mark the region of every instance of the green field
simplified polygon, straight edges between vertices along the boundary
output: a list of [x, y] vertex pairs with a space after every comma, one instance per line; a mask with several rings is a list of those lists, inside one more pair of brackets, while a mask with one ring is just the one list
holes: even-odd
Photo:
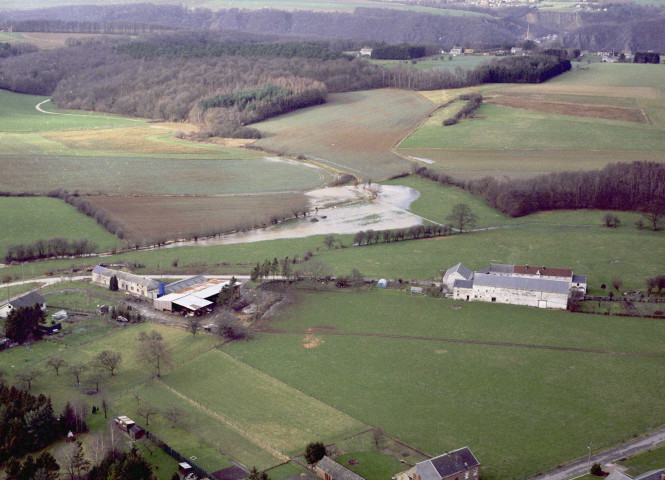
[[[486, 149], [491, 150], [511, 149], [532, 150], [550, 149], [581, 150], [589, 149], [611, 151], [660, 151], [665, 148], [664, 129], [655, 126], [609, 120], [558, 115], [551, 115], [494, 105], [484, 104], [476, 112], [475, 118], [451, 126], [425, 125], [401, 143], [400, 148]], [[483, 130], [483, 135], [478, 135], [479, 130]]]
[[121, 245], [121, 242], [98, 224], [93, 219], [78, 212], [76, 208], [56, 198], [34, 197], [0, 197], [0, 256], [4, 258], [8, 244], [28, 244], [40, 239], [47, 239], [57, 237], [61, 237], [71, 240], [87, 239], [97, 246], [97, 251], [108, 251]]
[[403, 67], [421, 70], [447, 71], [453, 74], [458, 68], [462, 70], [472, 70], [497, 58], [493, 56], [465, 55], [452, 56], [448, 54], [438, 54], [433, 56], [417, 59], [412, 61], [406, 60], [371, 60], [371, 62], [380, 65], [390, 67]]
[[[481, 304], [464, 304], [462, 310], [450, 309], [454, 302], [410, 296], [406, 292], [375, 291], [370, 294], [301, 294], [296, 309], [284, 310], [270, 327], [302, 330], [301, 334], [263, 335], [251, 345], [232, 344], [223, 348], [238, 358], [355, 417], [433, 455], [468, 444], [488, 472], [499, 478], [522, 478], [550, 468], [563, 461], [583, 456], [590, 439], [596, 446], [607, 446], [631, 437], [635, 433], [663, 423], [661, 401], [646, 393], [655, 385], [663, 385], [665, 378], [660, 372], [661, 359], [655, 359], [537, 349], [447, 343], [408, 339], [333, 334], [366, 331], [384, 334], [398, 332], [408, 335], [420, 333], [437, 338], [457, 338], [465, 333], [478, 338], [484, 330], [492, 341], [515, 341], [523, 331], [540, 345], [581, 344], [588, 338], [587, 347], [613, 346], [628, 351], [634, 348], [663, 352], [663, 348], [650, 338], [663, 328], [660, 322], [634, 323], [621, 334], [612, 328], [622, 322], [603, 323], [608, 319], [511, 307], [490, 313]], [[303, 343], [312, 341], [311, 335], [319, 340], [316, 348], [303, 349]], [[309, 327], [314, 333], [304, 334]]]
[[[445, 104], [461, 93], [480, 91], [489, 103], [494, 97], [511, 99], [515, 105], [527, 100], [523, 109], [485, 103], [476, 112], [475, 117], [447, 127], [441, 125], [443, 113], [434, 115], [415, 132], [399, 145], [398, 152], [409, 156], [434, 161], [434, 166], [458, 178], [466, 179], [487, 176], [527, 177], [553, 171], [595, 169], [612, 162], [638, 161], [662, 161], [665, 148], [665, 91], [665, 70], [657, 65], [611, 64], [595, 63], [578, 67], [545, 83], [536, 85], [484, 85], [475, 89], [423, 92], [434, 104]], [[623, 111], [645, 116], [647, 123], [627, 121], [617, 114]], [[592, 105], [596, 116], [576, 116], [575, 112], [582, 113]]]
[[43, 110], [58, 114], [45, 114], [36, 110], [36, 105], [48, 99], [49, 97], [19, 94], [0, 89], [0, 132], [18, 132], [33, 131], [79, 129], [110, 128], [131, 125], [142, 121], [114, 115], [75, 111], [56, 110], [50, 102], [42, 105]]

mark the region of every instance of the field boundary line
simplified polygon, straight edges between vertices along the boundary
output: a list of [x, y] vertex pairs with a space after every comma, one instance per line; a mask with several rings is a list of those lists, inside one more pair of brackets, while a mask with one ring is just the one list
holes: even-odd
[[41, 113], [53, 115], [58, 115], [80, 117], [98, 118], [113, 119], [118, 119], [135, 122], [145, 122], [146, 120], [139, 119], [135, 119], [127, 117], [120, 116], [116, 117], [107, 115], [87, 115], [68, 113], [54, 112], [50, 112], [42, 109], [40, 106], [48, 102], [51, 102], [51, 98], [50, 98], [35, 105], [36, 110]]
[[343, 411], [319, 399], [307, 394], [306, 393], [259, 369], [242, 361], [231, 355], [223, 351], [218, 349], [218, 352], [234, 361], [243, 365], [278, 383], [287, 387], [287, 389], [291, 390], [326, 407], [330, 408], [337, 412], [338, 412], [359, 423], [359, 425], [372, 429], [372, 427]]
[[345, 336], [368, 337], [425, 341], [447, 343], [451, 343], [508, 347], [549, 350], [610, 355], [655, 358], [665, 358], [665, 354], [632, 352], [626, 352], [607, 350], [588, 349], [576, 347], [569, 347], [518, 343], [460, 339], [441, 338], [418, 336], [412, 336], [392, 334], [369, 333], [355, 332], [333, 332], [314, 328], [309, 331], [282, 331], [274, 329], [257, 330], [260, 332], [269, 334], [302, 335], [313, 334], [337, 336]]
[[260, 448], [267, 451], [281, 460], [287, 461], [291, 461], [291, 458], [280, 451], [276, 448], [268, 444], [234, 423], [223, 415], [207, 406], [201, 402], [193, 399], [167, 384], [159, 378], [157, 382], [175, 395], [206, 414], [218, 420], [228, 427], [234, 430], [241, 435]]

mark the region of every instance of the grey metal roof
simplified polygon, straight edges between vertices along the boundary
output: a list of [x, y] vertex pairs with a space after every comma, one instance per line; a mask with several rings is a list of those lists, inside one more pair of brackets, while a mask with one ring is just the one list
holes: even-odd
[[631, 476], [627, 475], [620, 471], [615, 469], [610, 472], [610, 473], [606, 478], [606, 480], [633, 480]]
[[13, 308], [32, 307], [36, 304], [41, 305], [45, 303], [45, 299], [42, 296], [35, 292], [30, 292], [24, 295], [13, 299], [9, 302]]
[[325, 456], [317, 463], [316, 467], [325, 473], [327, 473], [334, 480], [365, 480], [365, 479], [326, 456]]
[[444, 276], [447, 277], [453, 273], [458, 273], [468, 280], [473, 276], [473, 271], [461, 263], [458, 263], [452, 267], [447, 270]]
[[552, 280], [539, 278], [515, 277], [487, 274], [479, 274], [474, 277], [474, 286], [498, 287], [502, 288], [539, 291], [554, 293], [563, 293], [568, 294], [569, 290], [569, 282], [561, 280]]
[[572, 277], [572, 283], [586, 283], [587, 280], [585, 275], [575, 275], [575, 273]]
[[466, 280], [456, 279], [453, 285], [453, 288], [461, 288], [472, 289], [473, 287], [473, 280]]
[[129, 273], [111, 269], [99, 265], [94, 268], [92, 273], [111, 278], [114, 274], [119, 280], [122, 280], [146, 287], [149, 290], [157, 289], [159, 284], [156, 280], [141, 276]]
[[207, 279], [202, 275], [199, 275], [176, 281], [169, 284], [164, 287], [165, 294], [173, 293], [186, 288], [205, 282]]
[[420, 463], [416, 464], [417, 473], [421, 476], [423, 480], [440, 480], [447, 477], [470, 469], [479, 466], [479, 463], [468, 447], [463, 448], [450, 452], [446, 453]]
[[490, 272], [506, 274], [510, 274], [514, 273], [514, 265], [501, 264], [491, 263], [489, 268]]
[[661, 475], [665, 474], [665, 468], [661, 468], [663, 469], [653, 470], [645, 473], [634, 477], [634, 480], [659, 480], [661, 479]]

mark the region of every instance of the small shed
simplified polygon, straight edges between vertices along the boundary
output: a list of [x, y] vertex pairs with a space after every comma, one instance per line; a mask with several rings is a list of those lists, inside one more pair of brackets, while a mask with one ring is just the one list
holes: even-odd
[[425, 295], [424, 294], [424, 290], [422, 287], [418, 287], [412, 286], [410, 289], [410, 293], [413, 294]]
[[179, 473], [184, 476], [186, 476], [194, 471], [191, 465], [186, 462], [182, 462], [180, 463], [179, 464]]
[[386, 288], [388, 283], [386, 279], [381, 279], [377, 282], [376, 287], [381, 288]]
[[51, 315], [51, 318], [57, 322], [60, 322], [68, 319], [68, 314], [65, 310], [61, 310]]
[[138, 440], [144, 437], [146, 433], [144, 429], [138, 425], [134, 424], [133, 426], [129, 428], [129, 432], [128, 432], [131, 438], [135, 440]]
[[71, 430], [70, 430], [67, 435], [66, 437], [66, 441], [72, 443], [70, 442], [74, 442], [76, 440], [75, 436]]
[[126, 416], [119, 416], [114, 420], [116, 425], [123, 431], [127, 433], [129, 433], [130, 429], [135, 425], [135, 422]]

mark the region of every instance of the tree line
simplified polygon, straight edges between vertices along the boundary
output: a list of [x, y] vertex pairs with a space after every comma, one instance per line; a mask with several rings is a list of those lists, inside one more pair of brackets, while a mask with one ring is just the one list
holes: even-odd
[[86, 238], [75, 240], [71, 240], [61, 237], [55, 237], [48, 239], [40, 239], [32, 243], [20, 244], [8, 244], [5, 259], [5, 263], [28, 261], [65, 256], [79, 256], [89, 254], [97, 251], [98, 246]]
[[404, 43], [402, 44], [395, 44], [391, 45], [383, 44], [377, 45], [372, 48], [371, 59], [377, 59], [402, 60], [409, 60], [424, 57], [426, 54], [426, 47], [422, 45], [413, 45]]
[[[230, 56], [257, 57], [279, 57], [292, 58], [296, 57], [329, 60], [343, 58], [347, 56], [338, 51], [333, 51], [319, 43], [291, 42], [256, 43], [212, 43], [208, 42], [196, 43], [175, 43], [173, 36], [158, 38], [154, 41], [141, 41], [126, 43], [115, 48], [117, 52], [127, 54], [134, 58], [153, 58], [163, 56], [170, 58], [190, 58]], [[166, 37], [168, 43], [163, 43]]]
[[633, 63], [645, 63], [660, 64], [660, 56], [658, 53], [648, 52], [636, 52], [633, 58]]
[[[465, 182], [458, 181], [448, 176], [424, 167], [417, 167], [412, 171], [418, 175], [443, 184], [454, 185], [465, 189], [481, 197], [492, 207], [511, 217], [518, 217], [541, 211], [561, 209], [594, 209], [662, 212], [665, 208], [665, 165], [652, 162], [612, 163], [599, 170], [572, 172], [556, 172], [527, 179], [503, 180], [491, 177]], [[654, 217], [651, 225], [656, 229], [665, 212]]]
[[477, 68], [474, 73], [477, 78], [478, 83], [541, 83], [546, 81], [571, 69], [571, 64], [568, 59], [550, 55], [532, 55], [530, 56], [518, 56], [506, 57], [499, 60], [494, 60], [487, 65], [483, 65]]

